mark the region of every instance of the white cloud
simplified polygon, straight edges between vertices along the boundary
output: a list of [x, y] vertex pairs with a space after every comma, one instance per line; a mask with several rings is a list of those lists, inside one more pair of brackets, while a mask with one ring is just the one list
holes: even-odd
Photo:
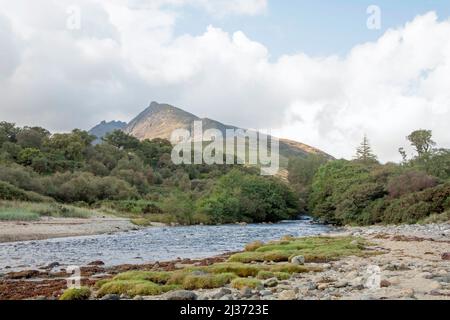
[[[266, 9], [267, 1], [139, 0], [115, 0], [106, 2], [98, 0], [58, 1], [43, 0], [31, 10], [29, 1], [0, 1], [0, 44], [2, 48], [0, 64], [0, 93], [2, 97], [0, 119], [26, 124], [42, 125], [55, 130], [65, 130], [75, 127], [87, 128], [100, 120], [117, 118], [127, 120], [143, 109], [152, 100], [171, 103], [203, 116], [246, 127], [270, 127], [281, 135], [314, 145], [337, 156], [351, 157], [363, 134], [367, 133], [382, 160], [398, 160], [397, 148], [406, 144], [405, 135], [417, 128], [433, 128], [436, 142], [449, 148], [448, 124], [450, 120], [450, 21], [438, 21], [434, 13], [419, 16], [401, 28], [387, 31], [378, 41], [355, 46], [346, 57], [312, 57], [304, 54], [286, 55], [271, 63], [269, 50], [261, 44], [250, 39], [241, 31], [232, 33], [210, 26], [199, 36], [186, 35], [175, 37], [173, 31], [181, 8], [185, 5], [202, 6], [212, 14], [258, 14]], [[66, 30], [66, 8], [75, 2], [82, 10], [82, 28], [77, 31]]]

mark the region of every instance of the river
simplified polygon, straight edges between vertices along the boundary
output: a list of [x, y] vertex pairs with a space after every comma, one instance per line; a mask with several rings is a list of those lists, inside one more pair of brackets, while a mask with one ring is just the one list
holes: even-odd
[[46, 240], [17, 242], [0, 244], [0, 273], [16, 270], [35, 268], [41, 268], [53, 262], [59, 262], [62, 266], [73, 265], [82, 266], [96, 260], [101, 260], [108, 266], [124, 264], [140, 264], [149, 262], [174, 260], [178, 258], [204, 258], [228, 252], [240, 251], [247, 243], [258, 240], [265, 241], [278, 239], [285, 235], [291, 235], [297, 237], [315, 235], [331, 231], [332, 227], [313, 223], [308, 219], [285, 221], [275, 224], [226, 225], [216, 226], [162, 227], [155, 227], [129, 232], [104, 235], [52, 239]]

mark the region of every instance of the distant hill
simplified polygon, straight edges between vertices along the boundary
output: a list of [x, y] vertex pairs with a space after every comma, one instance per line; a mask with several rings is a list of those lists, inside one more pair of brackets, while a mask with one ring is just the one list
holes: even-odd
[[[199, 117], [176, 107], [166, 104], [160, 104], [156, 102], [152, 102], [148, 108], [147, 108], [125, 126], [119, 122], [117, 127], [110, 123], [103, 123], [92, 129], [92, 133], [96, 127], [100, 127], [102, 136], [108, 132], [120, 129], [129, 134], [136, 137], [141, 140], [161, 138], [169, 140], [173, 131], [177, 129], [184, 129], [191, 130], [193, 121], [202, 121], [203, 125], [203, 130], [212, 129], [218, 129], [225, 135], [226, 129], [238, 129], [237, 127], [224, 124], [215, 120]], [[281, 162], [286, 164], [289, 157], [305, 157], [309, 154], [321, 154], [331, 159], [333, 157], [318, 149], [299, 142], [285, 139], [280, 139], [280, 154], [282, 157]]]
[[127, 123], [119, 121], [113, 121], [109, 122], [103, 121], [102, 122], [94, 127], [90, 130], [89, 129], [89, 134], [90, 134], [97, 137], [97, 138], [94, 142], [94, 144], [100, 143], [102, 138], [108, 133], [112, 132], [116, 130], [123, 130], [127, 125]]

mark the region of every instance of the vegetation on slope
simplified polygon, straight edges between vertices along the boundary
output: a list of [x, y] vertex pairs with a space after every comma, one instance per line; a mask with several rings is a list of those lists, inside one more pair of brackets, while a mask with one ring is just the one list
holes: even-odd
[[149, 225], [152, 221], [156, 222], [190, 224], [213, 224], [220, 223], [276, 221], [295, 217], [298, 211], [297, 200], [289, 186], [273, 178], [261, 177], [257, 168], [228, 165], [174, 165], [171, 160], [172, 145], [167, 141], [161, 139], [141, 141], [120, 131], [116, 131], [106, 136], [100, 144], [93, 145], [94, 137], [83, 131], [77, 130], [63, 134], [51, 134], [43, 128], [33, 127], [20, 128], [3, 121], [0, 125], [0, 200], [11, 200], [50, 203], [62, 203], [85, 207], [132, 218], [134, 222], [140, 225]]
[[304, 211], [326, 222], [338, 224], [356, 224], [361, 225], [383, 223], [413, 223], [425, 221], [447, 221], [450, 208], [450, 150], [442, 149], [431, 149], [434, 143], [431, 139], [431, 132], [424, 130], [419, 130], [407, 137], [417, 152], [416, 156], [408, 161], [403, 149], [399, 149], [404, 159], [401, 164], [389, 163], [384, 165], [379, 163], [374, 155], [366, 137], [357, 151], [357, 155], [353, 161], [342, 160], [328, 161], [317, 157], [304, 160], [299, 159], [290, 163], [290, 180], [297, 192]]

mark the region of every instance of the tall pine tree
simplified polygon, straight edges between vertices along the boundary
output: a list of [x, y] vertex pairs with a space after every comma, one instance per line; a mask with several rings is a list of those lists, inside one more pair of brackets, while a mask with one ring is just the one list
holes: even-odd
[[366, 135], [365, 134], [363, 140], [360, 145], [357, 149], [356, 151], [355, 160], [365, 164], [370, 164], [378, 162], [377, 157], [373, 152], [368, 139]]

